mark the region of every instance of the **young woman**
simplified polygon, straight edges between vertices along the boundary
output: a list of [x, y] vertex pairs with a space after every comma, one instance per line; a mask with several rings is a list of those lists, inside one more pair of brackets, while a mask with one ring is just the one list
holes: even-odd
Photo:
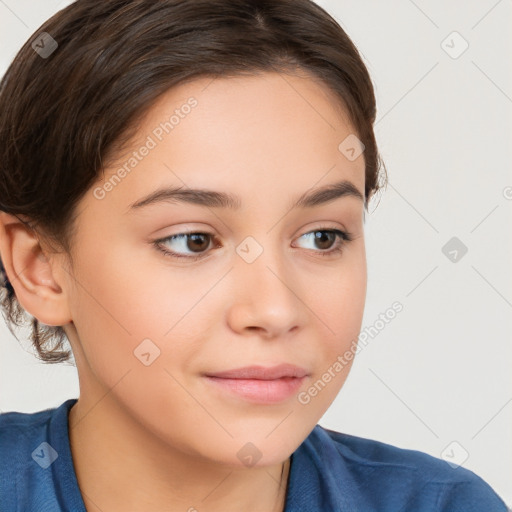
[[340, 26], [321, 8], [309, 0], [79, 0], [50, 18], [21, 49], [0, 84], [0, 252], [4, 270], [3, 308], [11, 326], [32, 318], [32, 340], [42, 360], [56, 363], [74, 356], [80, 381], [80, 397], [34, 414], [11, 412], [0, 415], [0, 501], [2, 511], [289, 511], [507, 511], [502, 499], [475, 473], [420, 452], [328, 430], [317, 424], [344, 384], [353, 361], [353, 342], [360, 332], [366, 293], [364, 218], [369, 200], [382, 185], [381, 163], [373, 130], [376, 108], [372, 82], [357, 50]]

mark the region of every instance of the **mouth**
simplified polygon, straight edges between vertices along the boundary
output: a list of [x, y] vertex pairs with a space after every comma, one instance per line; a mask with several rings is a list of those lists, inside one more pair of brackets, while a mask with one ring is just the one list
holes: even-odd
[[294, 365], [282, 364], [274, 367], [252, 366], [219, 372], [205, 374], [205, 379], [223, 394], [230, 393], [253, 403], [264, 404], [279, 403], [289, 398], [296, 393], [308, 376], [308, 372], [304, 369]]

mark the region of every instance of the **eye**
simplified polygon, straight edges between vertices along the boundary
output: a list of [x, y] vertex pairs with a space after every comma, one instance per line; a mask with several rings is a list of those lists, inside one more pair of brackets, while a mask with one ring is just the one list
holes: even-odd
[[[300, 238], [304, 238], [313, 245], [319, 246], [321, 250], [317, 251], [322, 256], [330, 256], [341, 252], [345, 244], [353, 239], [351, 234], [345, 231], [334, 229], [326, 229], [320, 228], [302, 235]], [[313, 247], [314, 251], [317, 248]]]
[[[165, 255], [174, 258], [182, 258], [193, 261], [206, 257], [209, 248], [211, 243], [216, 238], [213, 234], [202, 232], [190, 232], [188, 233], [180, 233], [154, 241], [153, 244], [156, 248]], [[353, 239], [351, 233], [336, 229], [326, 229], [320, 228], [302, 235], [300, 238], [304, 238], [314, 245], [320, 246], [320, 250], [314, 247], [313, 250], [323, 256], [328, 256], [340, 253], [344, 245]], [[166, 249], [174, 244], [173, 250]], [[218, 243], [215, 247], [219, 247]]]
[[[192, 232], [188, 233], [181, 233], [164, 238], [153, 242], [157, 249], [164, 253], [165, 255], [176, 258], [185, 258], [191, 260], [196, 260], [204, 257], [204, 253], [208, 247], [211, 240], [215, 236], [209, 233], [197, 232]], [[163, 247], [167, 247], [173, 242], [175, 250], [168, 250]], [[188, 255], [175, 251], [192, 251]]]

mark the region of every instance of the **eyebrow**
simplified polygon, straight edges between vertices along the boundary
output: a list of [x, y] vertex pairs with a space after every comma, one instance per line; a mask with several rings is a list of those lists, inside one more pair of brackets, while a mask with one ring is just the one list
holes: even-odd
[[[178, 187], [167, 187], [158, 189], [141, 199], [133, 203], [129, 207], [129, 211], [137, 210], [146, 206], [162, 202], [183, 202], [213, 208], [227, 208], [235, 210], [239, 210], [241, 206], [241, 201], [239, 197], [233, 194], [203, 189], [193, 189]], [[307, 191], [294, 201], [290, 205], [289, 209], [302, 208], [309, 208], [325, 204], [342, 197], [355, 197], [364, 203], [364, 197], [354, 184], [346, 179], [345, 180]]]

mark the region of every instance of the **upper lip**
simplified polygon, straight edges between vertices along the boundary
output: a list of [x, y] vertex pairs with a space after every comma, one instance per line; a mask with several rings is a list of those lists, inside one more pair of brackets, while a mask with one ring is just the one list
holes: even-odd
[[287, 377], [292, 377], [301, 378], [309, 374], [308, 372], [303, 368], [290, 364], [282, 364], [270, 367], [260, 366], [250, 366], [213, 373], [207, 373], [205, 376], [230, 379], [245, 379], [272, 380]]

